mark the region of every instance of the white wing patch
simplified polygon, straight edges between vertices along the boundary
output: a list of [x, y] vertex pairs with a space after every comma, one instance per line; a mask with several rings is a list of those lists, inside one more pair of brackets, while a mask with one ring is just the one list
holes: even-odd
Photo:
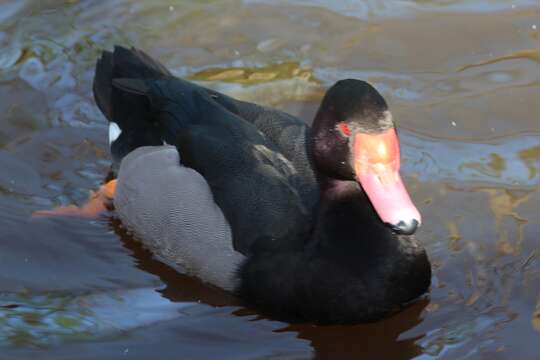
[[109, 127], [109, 143], [110, 145], [120, 136], [122, 132], [119, 126], [114, 122], [110, 122]]
[[264, 145], [260, 144], [255, 144], [254, 147], [259, 153], [271, 159], [276, 160], [280, 162], [282, 166], [282, 170], [287, 171], [287, 176], [294, 176], [297, 172], [296, 168], [292, 164], [289, 160], [284, 157], [281, 153], [273, 151]]

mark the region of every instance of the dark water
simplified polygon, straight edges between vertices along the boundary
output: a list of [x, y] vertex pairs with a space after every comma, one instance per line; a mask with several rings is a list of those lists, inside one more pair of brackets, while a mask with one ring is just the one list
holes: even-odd
[[[43, 1], [7, 0], [0, 5], [0, 358], [124, 358], [231, 358], [492, 359], [540, 359], [540, 237], [540, 173], [540, 67], [540, 7], [536, 1], [342, 1], [333, 3], [315, 0], [281, 1]], [[404, 172], [409, 190], [424, 216], [424, 225], [418, 233], [429, 253], [434, 271], [430, 296], [393, 317], [374, 324], [326, 327], [286, 324], [265, 319], [239, 305], [233, 297], [179, 273], [156, 260], [123, 231], [113, 212], [95, 221], [70, 218], [30, 219], [32, 211], [86, 201], [89, 191], [98, 187], [107, 173], [109, 162], [105, 121], [93, 103], [91, 89], [94, 62], [100, 51], [117, 43], [141, 47], [164, 62], [178, 75], [191, 77], [237, 97], [277, 106], [310, 121], [324, 88], [340, 78], [355, 77], [369, 80], [385, 95], [400, 126]]]

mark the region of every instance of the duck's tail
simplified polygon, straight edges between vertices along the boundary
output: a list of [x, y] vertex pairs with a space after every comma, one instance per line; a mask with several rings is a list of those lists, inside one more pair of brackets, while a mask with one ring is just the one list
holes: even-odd
[[103, 51], [101, 58], [97, 61], [93, 87], [94, 98], [99, 108], [109, 122], [109, 141], [113, 158], [117, 162], [134, 149], [141, 146], [161, 145], [163, 142], [159, 134], [149, 120], [149, 103], [145, 96], [120, 91], [113, 86], [113, 79], [162, 79], [171, 78], [172, 74], [161, 64], [140, 50], [133, 48], [129, 49], [119, 46], [115, 46], [114, 51]]

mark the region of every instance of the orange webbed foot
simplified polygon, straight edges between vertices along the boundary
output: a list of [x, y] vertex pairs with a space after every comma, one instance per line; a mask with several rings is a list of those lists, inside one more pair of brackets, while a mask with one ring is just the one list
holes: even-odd
[[116, 179], [114, 179], [101, 186], [97, 192], [91, 192], [87, 203], [81, 207], [71, 205], [64, 207], [59, 207], [49, 210], [45, 210], [37, 211], [32, 214], [32, 217], [66, 216], [77, 216], [87, 218], [96, 218], [102, 213], [111, 208], [116, 188]]

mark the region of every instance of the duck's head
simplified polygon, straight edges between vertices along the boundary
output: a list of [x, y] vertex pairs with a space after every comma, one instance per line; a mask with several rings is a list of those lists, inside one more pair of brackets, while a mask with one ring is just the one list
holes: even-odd
[[373, 86], [361, 80], [349, 79], [339, 81], [328, 90], [321, 104], [313, 124], [313, 154], [316, 168], [327, 177], [340, 180], [356, 180], [367, 195], [370, 201], [381, 220], [399, 234], [412, 235], [421, 223], [421, 215], [411, 200], [399, 173], [400, 167], [400, 154], [399, 141], [391, 114], [385, 100]]

